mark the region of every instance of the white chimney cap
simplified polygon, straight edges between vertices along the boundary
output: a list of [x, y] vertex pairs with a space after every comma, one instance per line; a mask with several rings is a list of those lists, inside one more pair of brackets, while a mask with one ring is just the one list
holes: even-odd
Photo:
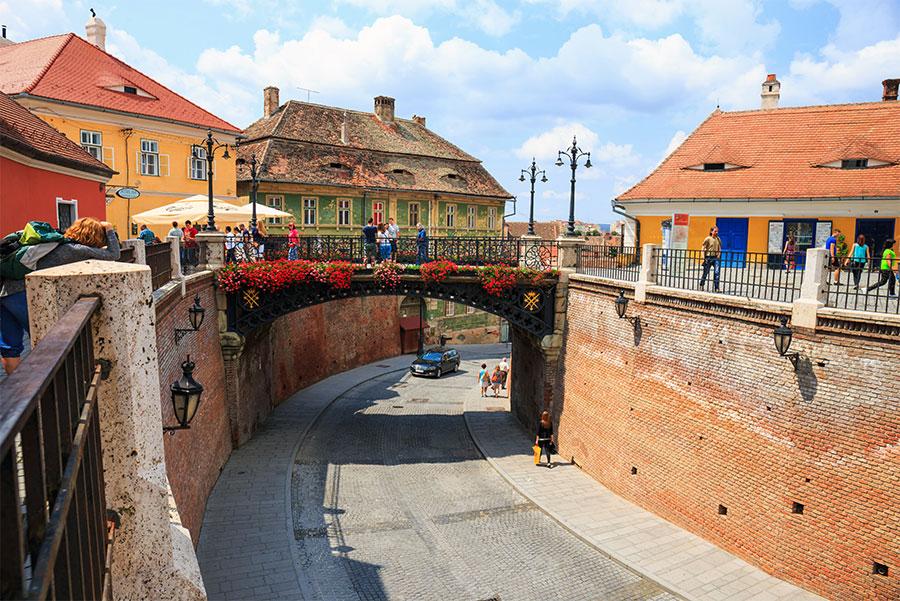
[[97, 17], [95, 11], [91, 8], [91, 17], [85, 25], [85, 30], [87, 41], [105, 51], [106, 26], [102, 19]]

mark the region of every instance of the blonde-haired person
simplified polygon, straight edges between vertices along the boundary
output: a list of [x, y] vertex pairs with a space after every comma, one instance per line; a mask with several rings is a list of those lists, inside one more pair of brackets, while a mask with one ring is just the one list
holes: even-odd
[[[36, 261], [36, 270], [44, 269], [90, 259], [107, 260], [116, 261], [120, 256], [119, 241], [111, 223], [88, 217], [77, 219], [65, 232], [66, 242], [59, 243], [53, 242], [43, 244], [54, 246], [48, 250], [46, 247], [40, 251], [48, 251]], [[4, 278], [0, 287], [0, 352], [4, 369], [8, 375], [19, 366], [24, 348], [24, 334], [29, 331], [28, 313], [24, 279], [12, 279]]]
[[535, 444], [541, 448], [541, 455], [546, 454], [547, 458], [547, 463], [545, 467], [552, 468], [551, 455], [554, 451], [555, 439], [551, 417], [549, 411], [543, 411], [540, 417], [537, 434], [535, 440]]

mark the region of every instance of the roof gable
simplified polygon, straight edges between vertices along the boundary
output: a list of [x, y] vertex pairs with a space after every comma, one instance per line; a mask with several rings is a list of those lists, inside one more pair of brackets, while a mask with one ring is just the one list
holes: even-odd
[[[18, 43], [0, 48], [0, 91], [11, 95], [24, 94], [162, 119], [193, 125], [238, 133], [238, 128], [223, 120], [74, 34], [69, 34]], [[120, 90], [124, 86], [137, 88], [140, 93], [129, 93]]]
[[[716, 110], [668, 157], [643, 180], [619, 196], [617, 200], [720, 198], [782, 198], [900, 197], [900, 111], [900, 102], [867, 103], [789, 108], [760, 111], [723, 112]], [[829, 169], [816, 166], [844, 158], [870, 158], [892, 164], [868, 169]], [[688, 168], [705, 162], [730, 163], [746, 168], [719, 171], [705, 171]], [[861, 156], [841, 156], [849, 152], [866, 154]]]

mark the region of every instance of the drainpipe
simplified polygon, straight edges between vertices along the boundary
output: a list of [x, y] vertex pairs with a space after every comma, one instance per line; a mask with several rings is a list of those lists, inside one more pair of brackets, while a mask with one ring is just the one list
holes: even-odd
[[[125, 172], [125, 187], [130, 187], [130, 177], [129, 143], [128, 145], [129, 139], [134, 133], [132, 128], [125, 128], [120, 131], [123, 133], [125, 145], [125, 163], [126, 167]], [[131, 227], [131, 199], [128, 198], [126, 207], [126, 238], [132, 238]]]
[[[613, 212], [632, 220], [635, 224], [635, 248], [640, 250], [640, 222], [636, 217], [625, 212], [623, 207], [614, 199], [611, 202]], [[624, 249], [624, 230], [620, 238], [620, 250]]]

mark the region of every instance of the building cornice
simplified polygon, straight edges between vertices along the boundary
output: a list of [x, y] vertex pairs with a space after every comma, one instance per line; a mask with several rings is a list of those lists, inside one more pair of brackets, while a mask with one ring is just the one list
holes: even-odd
[[112, 176], [104, 176], [96, 173], [65, 166], [45, 161], [38, 158], [28, 156], [14, 151], [6, 146], [0, 145], [0, 156], [28, 167], [30, 167], [100, 183], [106, 184]]

